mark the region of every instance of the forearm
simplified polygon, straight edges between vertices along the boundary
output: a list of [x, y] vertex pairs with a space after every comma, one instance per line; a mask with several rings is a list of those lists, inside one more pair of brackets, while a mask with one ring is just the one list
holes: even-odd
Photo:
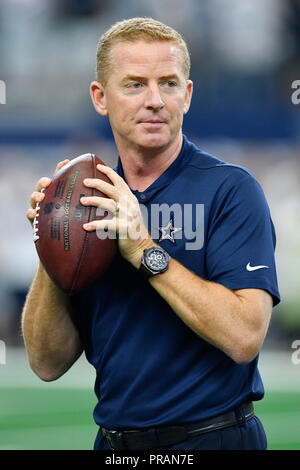
[[[249, 362], [256, 356], [261, 346], [267, 330], [272, 306], [272, 297], [266, 292], [261, 289], [242, 289], [233, 291], [220, 284], [204, 280], [172, 258], [167, 271], [149, 278], [150, 284], [169, 305], [178, 316], [194, 331], [205, 340], [223, 351], [234, 360], [239, 363]], [[137, 269], [139, 269], [144, 250], [156, 245], [145, 225], [138, 201], [126, 183], [118, 174], [108, 167], [98, 165], [98, 169], [111, 180], [112, 186], [99, 179], [90, 180], [84, 184], [104, 193], [108, 198], [84, 198], [81, 202], [85, 205], [93, 205], [109, 211], [115, 210], [115, 217], [109, 220], [95, 220], [83, 226], [88, 231], [98, 230], [113, 230], [120, 234], [127, 233], [127, 237], [118, 237], [118, 245], [120, 254]], [[129, 236], [138, 231], [140, 235], [138, 238]]]
[[27, 296], [22, 315], [22, 327], [25, 344], [32, 369], [44, 380], [53, 380], [63, 374], [74, 362], [78, 358], [82, 351], [79, 336], [71, 317], [71, 312], [68, 296], [58, 289], [46, 273], [40, 264], [33, 282]]
[[154, 276], [149, 279], [150, 284], [166, 301], [177, 315], [196, 333], [208, 342], [220, 349], [238, 363], [248, 362], [255, 357], [264, 338], [266, 330], [266, 324], [249, 305], [241, 296], [219, 284], [204, 280], [187, 269], [175, 260], [171, 259], [168, 271], [160, 275]]

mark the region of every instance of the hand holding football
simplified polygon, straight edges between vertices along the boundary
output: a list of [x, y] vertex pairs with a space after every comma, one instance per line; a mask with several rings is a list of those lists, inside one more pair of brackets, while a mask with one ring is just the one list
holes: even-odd
[[[104, 218], [103, 212], [99, 217], [96, 212], [96, 208], [91, 206], [83, 206], [80, 202], [80, 197], [97, 195], [103, 197], [107, 197], [95, 189], [86, 187], [83, 183], [84, 178], [95, 178], [97, 170], [96, 166], [103, 163], [98, 157], [92, 154], [86, 154], [73, 159], [57, 172], [49, 185], [41, 190], [46, 195], [36, 207], [36, 215], [33, 222], [34, 238], [37, 251], [44, 268], [56, 284], [67, 293], [72, 294], [86, 287], [103, 275], [115, 257], [117, 250], [116, 240], [111, 238], [98, 238], [96, 231], [88, 232], [83, 229], [83, 224], [87, 223], [92, 220]], [[109, 183], [112, 183], [105, 175], [98, 172], [97, 177]]]

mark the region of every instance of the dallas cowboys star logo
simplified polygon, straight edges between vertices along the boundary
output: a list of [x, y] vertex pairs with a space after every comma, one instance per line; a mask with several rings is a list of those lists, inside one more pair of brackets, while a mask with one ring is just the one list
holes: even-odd
[[167, 225], [159, 228], [160, 234], [161, 234], [159, 240], [160, 241], [164, 240], [168, 240], [172, 242], [173, 243], [175, 243], [174, 234], [182, 230], [182, 228], [176, 227], [174, 227], [174, 223], [172, 219], [171, 218]]

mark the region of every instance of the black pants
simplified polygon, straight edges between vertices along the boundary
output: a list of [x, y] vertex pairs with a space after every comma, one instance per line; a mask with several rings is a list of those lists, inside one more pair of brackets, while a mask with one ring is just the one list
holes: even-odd
[[[172, 446], [154, 449], [152, 450], [266, 450], [267, 446], [267, 441], [264, 429], [258, 417], [255, 416], [242, 424], [231, 426], [227, 428], [210, 432], [190, 438], [178, 444]], [[109, 445], [106, 439], [103, 437], [100, 429], [97, 435], [94, 447], [94, 450], [112, 450]]]

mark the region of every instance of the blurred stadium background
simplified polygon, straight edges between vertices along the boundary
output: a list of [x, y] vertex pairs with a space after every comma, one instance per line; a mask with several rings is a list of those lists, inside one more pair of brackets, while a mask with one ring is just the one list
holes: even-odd
[[64, 377], [53, 383], [43, 383], [31, 372], [25, 355], [20, 326], [20, 317], [25, 295], [35, 272], [37, 260], [30, 227], [25, 217], [30, 194], [40, 176], [51, 176], [58, 161], [88, 152], [97, 153], [108, 165], [115, 165], [117, 154], [107, 122], [95, 113], [89, 97], [88, 85], [95, 77], [95, 55], [98, 38], [114, 21], [135, 16], [151, 16], [176, 28], [182, 33], [189, 46], [192, 59], [191, 77], [194, 82], [193, 102], [184, 124], [184, 133], [203, 149], [231, 162], [247, 166], [262, 185], [268, 200], [277, 234], [277, 267], [282, 302], [274, 311], [270, 327], [260, 357], [260, 368], [266, 388], [266, 398], [255, 406], [266, 428], [270, 449], [300, 449], [300, 356], [291, 344], [300, 339], [300, 239], [299, 235], [300, 213], [299, 181], [300, 173], [300, 105], [292, 104], [292, 82], [300, 79], [300, 0], [184, 0], [91, 0], [0, 0], [0, 79], [6, 83], [6, 105], [0, 104], [0, 205], [1, 231], [0, 256], [0, 340], [6, 343], [6, 360], [0, 360], [0, 449], [91, 449], [97, 429], [92, 420], [92, 413], [95, 402], [93, 391], [94, 372], [83, 356]]

